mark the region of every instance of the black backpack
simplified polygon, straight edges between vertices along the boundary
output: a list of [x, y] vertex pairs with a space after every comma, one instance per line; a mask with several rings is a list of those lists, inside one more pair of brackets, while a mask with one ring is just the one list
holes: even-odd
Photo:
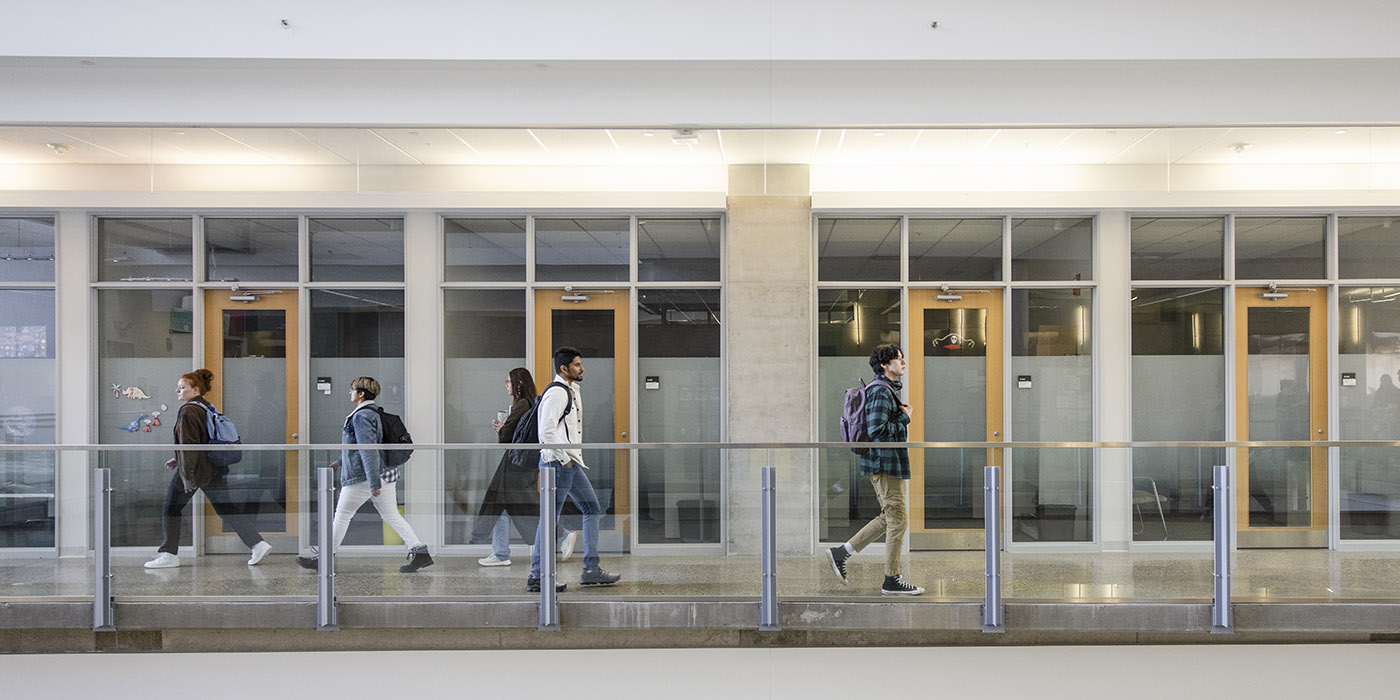
[[[545, 393], [551, 388], [557, 386], [569, 391], [569, 402], [560, 418], [561, 422], [572, 410], [572, 393], [565, 384], [555, 381], [547, 385], [531, 407], [523, 413], [512, 435], [511, 444], [536, 444], [540, 443], [538, 431], [538, 409]], [[506, 457], [514, 468], [533, 469], [537, 467], [539, 462], [539, 450], [519, 449], [508, 450]]]
[[[385, 411], [377, 404], [370, 407], [380, 415], [382, 431], [380, 443], [387, 445], [408, 445], [412, 444], [411, 436], [400, 416]], [[382, 461], [389, 466], [400, 466], [407, 462], [413, 452], [412, 448], [381, 450]]]

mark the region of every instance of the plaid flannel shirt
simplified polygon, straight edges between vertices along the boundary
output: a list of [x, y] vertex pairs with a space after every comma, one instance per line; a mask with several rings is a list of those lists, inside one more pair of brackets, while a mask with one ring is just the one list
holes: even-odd
[[[866, 430], [873, 442], [907, 442], [909, 416], [900, 409], [897, 393], [902, 387], [902, 383], [890, 381], [882, 375], [877, 375], [876, 380], [867, 384], [864, 414]], [[901, 479], [910, 479], [910, 468], [907, 448], [869, 448], [860, 458], [861, 474], [866, 476], [882, 473]]]

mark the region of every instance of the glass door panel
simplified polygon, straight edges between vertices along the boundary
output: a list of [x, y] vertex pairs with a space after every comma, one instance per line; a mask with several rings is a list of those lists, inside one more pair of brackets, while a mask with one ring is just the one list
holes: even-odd
[[[553, 379], [552, 356], [555, 348], [569, 344], [581, 352], [585, 369], [580, 391], [584, 421], [584, 443], [626, 442], [629, 438], [629, 338], [628, 293], [624, 290], [585, 291], [537, 290], [536, 298], [535, 337], [536, 385], [541, 391]], [[600, 526], [600, 548], [620, 552], [629, 539], [630, 487], [628, 450], [587, 450], [583, 452], [589, 476], [603, 510]], [[565, 504], [562, 525], [571, 530], [582, 529], [578, 508], [570, 501]], [[564, 301], [563, 296], [585, 299], [578, 301]]]
[[[295, 292], [242, 295], [257, 296], [255, 302], [231, 301], [229, 291], [212, 290], [206, 293], [205, 318], [205, 365], [215, 373], [215, 380], [208, 398], [237, 424], [242, 442], [249, 444], [275, 444], [296, 442], [298, 411], [295, 391], [297, 384], [297, 320]], [[230, 467], [227, 479], [244, 511], [256, 517], [258, 530], [266, 536], [289, 536], [284, 551], [296, 548], [290, 537], [297, 533], [295, 499], [297, 476], [296, 452], [244, 451], [242, 459]], [[207, 505], [205, 514], [206, 552], [242, 551], [241, 545]]]
[[[1002, 296], [1000, 290], [963, 290], [953, 294], [940, 294], [930, 290], [910, 290], [910, 337], [915, 339], [908, 350], [910, 399], [916, 413], [910, 425], [910, 441], [949, 442], [1000, 441], [1002, 426]], [[980, 448], [911, 450], [911, 549], [980, 549], [984, 540], [983, 468], [989, 464], [1001, 464], [1001, 450]]]
[[[1285, 298], [1264, 298], [1262, 288], [1237, 289], [1237, 372], [1243, 375], [1237, 379], [1237, 436], [1242, 441], [1309, 441], [1326, 439], [1326, 339], [1325, 292], [1318, 290], [1279, 290]], [[1327, 541], [1326, 449], [1304, 447], [1240, 447], [1236, 456], [1239, 527], [1239, 547], [1324, 547]]]

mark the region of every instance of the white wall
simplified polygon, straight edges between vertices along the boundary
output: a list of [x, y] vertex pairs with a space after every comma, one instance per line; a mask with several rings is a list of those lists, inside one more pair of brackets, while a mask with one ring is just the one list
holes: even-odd
[[930, 3], [917, 0], [883, 0], [858, 6], [842, 0], [716, 0], [700, 5], [623, 0], [595, 3], [546, 0], [523, 4], [432, 0], [403, 0], [389, 7], [367, 2], [251, 0], [235, 4], [194, 4], [172, 0], [132, 0], [120, 3], [55, 0], [43, 3], [18, 3], [6, 8], [6, 54], [16, 56], [320, 58], [353, 59], [663, 60], [872, 59], [1148, 59], [1400, 57], [1392, 32], [1400, 21], [1400, 6], [1372, 0], [1230, 0], [1182, 0], [1169, 4], [1082, 0], [1059, 4], [1034, 0], [1003, 0], [993, 3]]
[[236, 653], [181, 653], [40, 654], [0, 656], [0, 674], [11, 697], [86, 697], [101, 678], [104, 698], [155, 700], [186, 698], [194, 687], [202, 700], [243, 700], [251, 694], [246, 682], [222, 682], [252, 668], [269, 697], [437, 697], [447, 688], [468, 688], [474, 697], [570, 697], [627, 700], [794, 699], [861, 697], [876, 689], [883, 696], [993, 700], [1033, 698], [1176, 700], [1182, 697], [1301, 699], [1344, 695], [1360, 698], [1391, 697], [1400, 679], [1391, 644], [1271, 645], [1202, 644], [1167, 646], [1077, 646], [874, 648], [624, 649]]

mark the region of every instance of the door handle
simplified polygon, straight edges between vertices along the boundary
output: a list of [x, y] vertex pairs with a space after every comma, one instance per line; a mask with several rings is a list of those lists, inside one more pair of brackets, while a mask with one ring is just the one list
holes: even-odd
[[298, 440], [299, 438], [299, 433], [293, 433], [291, 436], [292, 440]]
[[993, 434], [994, 437], [1000, 437], [1000, 435], [999, 431], [994, 431]]
[[622, 431], [621, 433], [621, 437], [624, 438], [628, 437], [627, 436], [627, 432], [626, 431]]
[[1324, 433], [1324, 429], [1321, 429], [1321, 428], [1317, 430], [1317, 432], [1319, 435], [1323, 435]]

